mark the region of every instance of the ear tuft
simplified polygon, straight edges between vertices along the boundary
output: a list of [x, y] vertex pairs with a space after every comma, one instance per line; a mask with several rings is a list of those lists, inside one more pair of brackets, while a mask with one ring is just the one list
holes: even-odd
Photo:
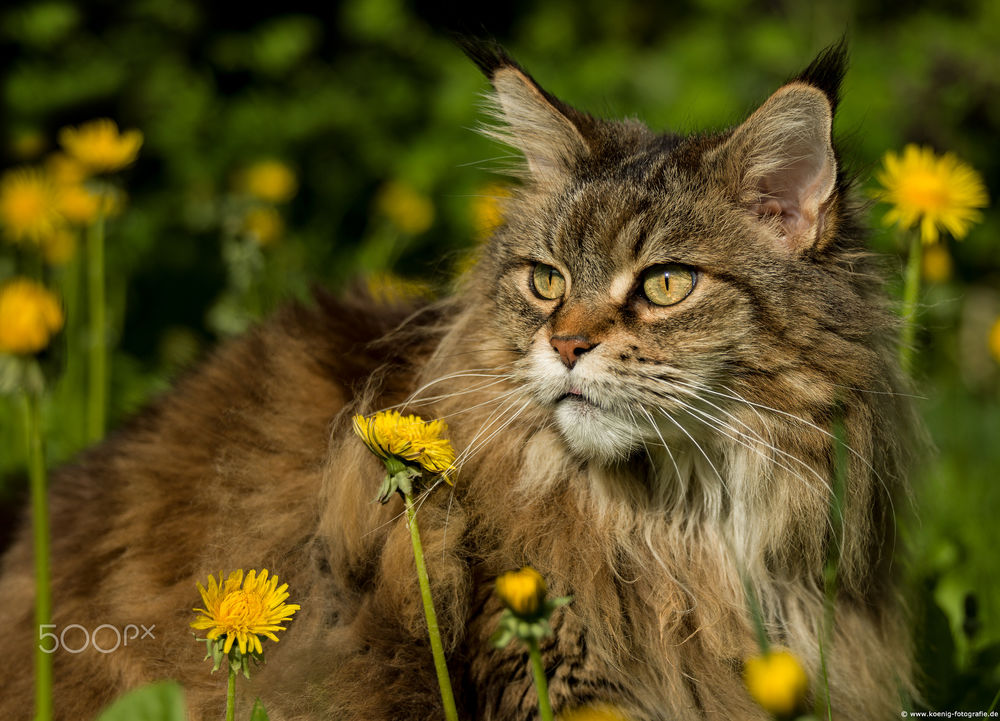
[[820, 53], [804, 71], [797, 76], [794, 80], [816, 87], [825, 94], [830, 104], [832, 112], [836, 111], [840, 97], [840, 89], [848, 66], [847, 37], [843, 36], [837, 43], [828, 47]]
[[483, 128], [486, 135], [520, 150], [527, 160], [530, 178], [540, 181], [549, 181], [559, 176], [565, 176], [578, 160], [588, 155], [590, 150], [578, 124], [587, 118], [548, 93], [495, 42], [464, 37], [457, 39], [458, 44], [489, 79], [495, 91], [490, 100], [490, 110], [498, 125]]
[[502, 46], [494, 40], [465, 35], [455, 35], [454, 40], [457, 45], [477, 66], [491, 83], [496, 71], [503, 67], [518, 67], [516, 62], [510, 57]]

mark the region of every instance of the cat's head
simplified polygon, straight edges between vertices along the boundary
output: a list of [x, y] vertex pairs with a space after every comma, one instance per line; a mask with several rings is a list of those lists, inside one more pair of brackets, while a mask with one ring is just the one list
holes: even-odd
[[504, 209], [505, 222], [483, 253], [482, 283], [488, 285], [495, 331], [516, 354], [515, 373], [525, 392], [550, 411], [570, 450], [579, 457], [606, 463], [624, 459], [648, 443], [721, 432], [719, 422], [733, 405], [792, 410], [833, 404], [837, 386], [868, 386], [879, 373], [874, 336], [886, 327], [863, 265], [860, 234], [830, 134], [846, 57], [842, 46], [827, 51], [796, 79], [779, 88], [739, 126], [721, 133], [687, 136], [654, 133], [636, 121], [601, 121], [578, 111], [547, 93], [497, 46], [470, 44], [466, 49], [491, 81], [494, 124], [486, 131], [523, 153], [522, 186]]

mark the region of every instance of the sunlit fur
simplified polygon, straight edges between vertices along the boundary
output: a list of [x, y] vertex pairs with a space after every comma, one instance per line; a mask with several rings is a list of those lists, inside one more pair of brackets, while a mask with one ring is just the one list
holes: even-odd
[[[914, 435], [911, 409], [893, 357], [895, 330], [850, 192], [826, 137], [843, 63], [840, 51], [830, 52], [737, 130], [689, 137], [654, 134], [637, 122], [598, 122], [558, 102], [494, 47], [469, 49], [494, 83], [502, 135], [529, 158], [522, 187], [504, 206], [505, 221], [452, 296], [428, 307], [379, 307], [362, 295], [309, 310], [294, 308], [224, 348], [152, 409], [54, 478], [55, 624], [156, 623], [158, 638], [107, 654], [55, 655], [59, 718], [90, 718], [102, 702], [145, 680], [174, 676], [186, 686], [193, 719], [220, 716], [224, 692], [187, 628], [197, 598], [195, 581], [223, 569], [266, 567], [281, 576], [301, 610], [250, 684], [239, 683], [239, 717], [259, 695], [274, 719], [439, 719], [441, 710], [401, 503], [372, 504], [382, 474], [379, 463], [350, 432], [351, 415], [389, 408], [447, 420], [459, 467], [454, 487], [440, 485], [421, 495], [418, 514], [431, 581], [462, 716], [483, 721], [527, 721], [537, 714], [526, 657], [515, 645], [497, 651], [488, 643], [502, 609], [491, 588], [498, 574], [529, 564], [543, 573], [553, 594], [575, 597], [553, 617], [554, 636], [541, 644], [556, 712], [590, 702], [610, 702], [634, 720], [765, 719], [742, 687], [741, 663], [757, 650], [743, 583], [759, 598], [771, 639], [800, 656], [819, 697], [824, 570], [834, 537], [830, 515], [835, 417], [843, 418], [849, 460], [833, 636], [825, 652], [834, 719], [898, 718], [900, 693], [912, 690], [906, 626], [893, 584], [894, 506], [906, 505], [905, 475]], [[32, 637], [29, 528], [5, 559], [0, 595], [9, 614], [0, 650], [8, 665], [0, 708], [5, 719], [30, 717]], [[693, 293], [674, 307], [653, 307], [637, 291], [643, 269], [667, 262], [692, 266], [699, 275]], [[537, 261], [555, 266], [568, 279], [564, 297], [550, 301], [533, 294], [529, 277]], [[586, 337], [592, 345], [569, 369], [549, 341], [556, 334]], [[807, 141], [782, 143], [786, 131]]]

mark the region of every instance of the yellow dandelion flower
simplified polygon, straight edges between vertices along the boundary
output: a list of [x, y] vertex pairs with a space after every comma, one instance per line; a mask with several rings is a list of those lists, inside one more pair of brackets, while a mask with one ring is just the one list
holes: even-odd
[[974, 223], [980, 220], [981, 214], [977, 209], [987, 206], [986, 189], [980, 176], [973, 168], [961, 161], [951, 152], [938, 157], [931, 149], [910, 144], [905, 147], [901, 157], [890, 151], [884, 157], [884, 169], [876, 176], [883, 189], [876, 194], [877, 198], [893, 205], [885, 217], [886, 224], [896, 223], [907, 229], [919, 224], [921, 237], [924, 243], [936, 243], [941, 231], [946, 231], [957, 239], [963, 238]]
[[376, 197], [375, 202], [377, 210], [402, 232], [411, 235], [418, 235], [428, 230], [433, 223], [435, 214], [434, 207], [428, 198], [408, 185], [394, 180], [383, 184]]
[[484, 187], [478, 195], [474, 197], [472, 204], [472, 213], [477, 236], [481, 239], [488, 239], [496, 229], [502, 225], [504, 221], [502, 213], [503, 201], [511, 196], [511, 192], [508, 186], [500, 184], [492, 184]]
[[41, 238], [51, 234], [63, 221], [58, 206], [58, 196], [57, 189], [46, 174], [35, 168], [20, 168], [6, 172], [0, 179], [0, 222], [7, 237], [15, 241], [28, 241], [39, 242]]
[[88, 122], [78, 127], [65, 127], [59, 131], [59, 142], [66, 152], [91, 172], [112, 172], [125, 168], [136, 160], [143, 138], [141, 131], [133, 129], [120, 133], [117, 124], [111, 119], [104, 118]]
[[516, 615], [524, 619], [534, 619], [544, 607], [544, 603], [547, 592], [547, 587], [543, 577], [531, 566], [526, 566], [517, 571], [506, 572], [497, 578], [495, 588], [496, 593], [507, 608]]
[[295, 174], [289, 166], [277, 160], [260, 160], [244, 170], [242, 174], [237, 177], [237, 185], [239, 189], [263, 201], [275, 203], [287, 202], [296, 194], [298, 187], [298, 182]]
[[40, 243], [43, 257], [48, 264], [54, 266], [63, 265], [71, 260], [75, 256], [77, 241], [76, 234], [68, 228], [63, 227], [56, 229], [51, 235], [43, 237]]
[[989, 336], [989, 348], [995, 360], [1000, 364], [1000, 318], [997, 319], [992, 326]]
[[275, 208], [267, 206], [254, 208], [248, 211], [243, 219], [243, 232], [249, 236], [260, 246], [267, 246], [277, 241], [282, 235], [284, 231], [284, 224], [281, 216]]
[[557, 717], [557, 721], [628, 721], [628, 717], [614, 707], [606, 705], [594, 705], [573, 709], [562, 713]]
[[58, 300], [52, 292], [35, 281], [24, 278], [15, 278], [0, 288], [0, 352], [12, 354], [25, 355], [37, 353], [47, 347], [52, 337], [64, 326], [64, 315]]
[[402, 416], [398, 411], [381, 411], [370, 417], [356, 415], [353, 419], [353, 428], [371, 451], [384, 460], [396, 460], [420, 466], [424, 471], [441, 477], [451, 484], [449, 476], [453, 471], [455, 455], [449, 441], [441, 436], [447, 432], [447, 424], [441, 420], [426, 421], [415, 415]]
[[805, 704], [809, 684], [807, 675], [798, 659], [787, 650], [773, 650], [767, 654], [747, 659], [744, 668], [744, 682], [752, 698], [765, 710], [779, 717], [789, 717], [802, 710]]
[[197, 585], [205, 607], [192, 609], [202, 615], [190, 625], [197, 630], [208, 630], [207, 639], [215, 640], [225, 636], [223, 653], [229, 653], [233, 645], [237, 644], [241, 654], [246, 654], [248, 649], [258, 654], [262, 654], [261, 635], [278, 643], [275, 632], [286, 630], [284, 624], [300, 609], [300, 605], [283, 603], [288, 597], [287, 584], [278, 585], [278, 576], [268, 577], [268, 571], [264, 568], [258, 576], [256, 570], [250, 570], [245, 579], [243, 569], [230, 573], [224, 583], [221, 571], [217, 582], [214, 576], [210, 576], [207, 589], [199, 583]]

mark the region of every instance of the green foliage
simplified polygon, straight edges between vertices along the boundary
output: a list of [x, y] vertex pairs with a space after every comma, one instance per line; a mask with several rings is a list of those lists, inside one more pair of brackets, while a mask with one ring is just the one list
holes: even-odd
[[97, 721], [183, 721], [187, 718], [183, 691], [177, 682], [168, 681], [144, 685], [120, 697], [98, 717]]
[[[136, 411], [205, 349], [291, 298], [306, 298], [313, 283], [339, 289], [359, 273], [394, 271], [445, 290], [463, 253], [478, 241], [475, 201], [511, 154], [470, 131], [481, 119], [476, 100], [487, 84], [439, 29], [446, 10], [403, 0], [346, 0], [330, 7], [328, 16], [171, 0], [109, 4], [88, 0], [44, 0], [0, 9], [0, 138], [7, 166], [39, 160], [44, 152], [22, 141], [33, 134], [52, 147], [59, 127], [105, 115], [147, 136], [137, 165], [123, 177], [129, 197], [126, 212], [108, 225], [109, 322], [118, 346], [111, 359], [111, 425]], [[1000, 3], [989, 0], [908, 3], [768, 2], [761, 0], [685, 0], [670, 4], [554, 0], [493, 8], [487, 24], [548, 90], [597, 116], [640, 116], [656, 129], [682, 132], [731, 125], [846, 30], [852, 59], [837, 120], [845, 164], [864, 188], [883, 153], [912, 141], [955, 152], [982, 171], [994, 200], [1000, 184]], [[1000, 315], [1000, 215], [993, 209], [962, 244], [951, 243], [952, 276], [925, 289], [916, 362], [920, 405], [936, 445], [914, 479], [913, 511], [898, 508], [906, 553], [899, 554], [932, 708], [986, 709], [1000, 684], [1000, 586], [992, 528], [1000, 497], [995, 469], [1000, 468], [1000, 367], [986, 344], [990, 326]], [[246, 166], [265, 158], [279, 159], [297, 173], [299, 191], [291, 201], [274, 205], [285, 229], [273, 244], [253, 244], [243, 226], [250, 205], [235, 180]], [[45, 368], [67, 367], [44, 408], [51, 464], [63, 461], [80, 449], [81, 405], [72, 357], [59, 345], [42, 361]], [[24, 483], [23, 441], [15, 405], [0, 397], [0, 496], [13, 496]], [[428, 225], [408, 225], [379, 201], [390, 181], [432, 207]], [[81, 301], [78, 268], [72, 264], [44, 272], [72, 303]], [[6, 245], [0, 248], [0, 280], [37, 262]], [[882, 209], [874, 209], [872, 247], [899, 258], [893, 235], [879, 229]], [[69, 326], [65, 346], [85, 331]]]
[[264, 707], [259, 698], [255, 700], [251, 715], [250, 721], [269, 721], [269, 717]]

